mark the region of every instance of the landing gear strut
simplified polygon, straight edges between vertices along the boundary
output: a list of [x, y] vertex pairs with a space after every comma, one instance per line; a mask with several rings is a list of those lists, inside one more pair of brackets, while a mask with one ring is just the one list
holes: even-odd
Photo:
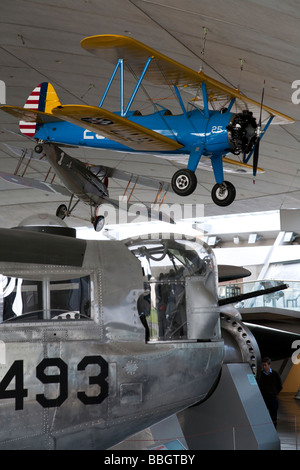
[[[96, 214], [97, 208], [95, 211], [95, 216], [91, 216], [91, 221], [96, 232], [100, 232], [103, 228], [105, 224], [105, 219], [103, 215], [97, 216]], [[72, 211], [79, 201], [78, 200], [70, 211], [65, 204], [61, 204], [57, 209], [56, 214], [56, 216], [63, 220], [66, 218], [64, 217], [70, 216]]]
[[214, 184], [216, 185], [212, 188], [211, 195], [212, 199], [214, 203], [220, 206], [227, 206], [231, 204], [234, 200], [236, 195], [236, 191], [235, 188], [232, 183], [225, 181], [223, 183], [219, 184]]

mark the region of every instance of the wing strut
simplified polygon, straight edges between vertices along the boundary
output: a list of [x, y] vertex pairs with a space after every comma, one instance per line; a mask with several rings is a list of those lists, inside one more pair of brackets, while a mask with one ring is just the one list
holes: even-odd
[[[169, 189], [169, 184], [163, 183], [159, 183], [159, 187], [153, 204], [153, 208], [157, 205], [161, 208], [166, 196]], [[127, 192], [130, 191], [130, 193], [127, 199], [128, 204], [132, 196], [136, 186], [139, 182], [139, 177], [135, 175], [131, 175], [126, 187], [122, 196], [122, 200], [127, 197]]]
[[[137, 179], [133, 174], [128, 182], [122, 197], [123, 200], [125, 196], [126, 198], [126, 194], [131, 184], [132, 182], [133, 184], [133, 185], [129, 196], [127, 200], [127, 202], [129, 202], [135, 189], [137, 181]], [[132, 181], [133, 180], [135, 181]]]
[[[157, 203], [159, 205], [159, 209], [160, 209], [164, 201], [168, 191], [169, 187], [167, 184], [167, 187], [164, 187], [164, 183], [163, 185], [162, 183], [158, 191], [153, 205], [154, 208]], [[164, 189], [164, 194], [163, 192]], [[162, 198], [161, 196], [162, 194]]]
[[147, 70], [151, 62], [152, 57], [148, 57], [148, 58], [140, 76], [129, 100], [126, 108], [124, 111], [124, 59], [119, 59], [112, 74], [99, 104], [100, 109], [101, 108], [106, 98], [112, 83], [119, 68], [120, 68], [120, 115], [125, 118], [128, 113], [136, 95], [140, 87]]
[[[22, 164], [27, 153], [27, 150], [22, 149], [22, 152], [19, 160], [15, 170], [14, 173], [14, 175], [18, 175], [18, 173]], [[25, 168], [21, 176], [24, 176], [26, 172], [27, 166], [28, 168], [28, 163]], [[30, 162], [31, 158], [30, 156], [29, 158], [29, 162]]]
[[[34, 150], [22, 149], [21, 152], [17, 165], [14, 172], [14, 175], [23, 178], [25, 177], [27, 170], [33, 158], [33, 156]], [[50, 166], [44, 178], [44, 183], [47, 183], [47, 180], [50, 179], [50, 184], [51, 186], [54, 182], [56, 175], [51, 166]], [[43, 160], [44, 156], [43, 155], [39, 157], [39, 161]], [[51, 172], [53, 172], [53, 174], [50, 178]], [[28, 161], [24, 162], [25, 158]], [[24, 163], [24, 167], [22, 168], [23, 163]]]
[[[44, 182], [47, 182], [47, 178], [48, 179], [50, 175], [53, 170], [51, 166], [50, 166], [46, 175], [44, 179]], [[50, 180], [50, 184], [53, 184], [54, 181], [56, 176], [56, 174], [54, 171], [52, 178]]]
[[209, 118], [209, 112], [208, 99], [207, 88], [205, 83], [203, 81], [201, 85], [202, 87], [202, 92], [204, 107], [204, 111], [205, 117]]

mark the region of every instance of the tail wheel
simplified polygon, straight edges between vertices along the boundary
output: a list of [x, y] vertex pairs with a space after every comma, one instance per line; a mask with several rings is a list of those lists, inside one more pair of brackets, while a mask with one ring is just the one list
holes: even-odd
[[43, 148], [42, 144], [37, 144], [34, 149], [35, 152], [39, 154], [42, 153], [43, 149]]
[[172, 188], [175, 193], [181, 196], [187, 196], [193, 193], [196, 188], [197, 184], [197, 179], [195, 173], [192, 171], [187, 169], [184, 169], [176, 171], [172, 178], [171, 185], [172, 183]]
[[221, 184], [216, 184], [213, 188], [211, 192], [212, 199], [214, 203], [220, 206], [227, 206], [231, 204], [234, 200], [236, 195], [236, 191], [234, 185], [229, 182], [225, 181]]
[[63, 204], [58, 207], [56, 212], [56, 216], [63, 220], [68, 214], [67, 206]]
[[97, 216], [94, 221], [93, 223], [95, 231], [98, 232], [100, 232], [103, 228], [105, 224], [105, 220], [104, 216]]

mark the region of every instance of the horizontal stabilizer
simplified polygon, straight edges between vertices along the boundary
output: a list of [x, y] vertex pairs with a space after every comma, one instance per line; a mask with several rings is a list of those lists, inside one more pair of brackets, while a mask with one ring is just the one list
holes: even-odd
[[29, 123], [34, 122], [41, 124], [51, 122], [57, 122], [62, 120], [52, 114], [47, 113], [36, 110], [32, 110], [27, 108], [14, 106], [5, 105], [0, 107], [1, 110], [6, 112], [19, 119]]
[[112, 140], [120, 143], [132, 149], [140, 151], [171, 151], [184, 147], [174, 140], [133, 122], [125, 118], [115, 114], [102, 108], [82, 105], [67, 105], [58, 107], [53, 109], [52, 113], [57, 117], [89, 130], [92, 132], [102, 135]]
[[60, 105], [61, 104], [55, 91], [52, 85], [48, 82], [44, 82], [35, 87], [29, 96], [23, 108], [22, 107], [8, 106], [2, 106], [0, 109], [10, 114], [19, 119], [19, 127], [22, 134], [30, 138], [34, 138], [42, 124], [60, 121], [58, 118], [54, 118], [51, 112], [52, 108]]

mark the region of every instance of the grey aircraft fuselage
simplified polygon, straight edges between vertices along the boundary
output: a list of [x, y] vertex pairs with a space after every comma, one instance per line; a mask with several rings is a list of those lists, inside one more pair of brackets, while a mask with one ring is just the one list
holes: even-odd
[[[185, 408], [204, 399], [210, 392], [220, 374], [224, 351], [224, 343], [221, 337], [217, 289], [217, 276], [215, 259], [209, 247], [196, 240], [175, 239], [171, 236], [156, 240], [146, 236], [142, 240], [110, 241], [82, 240], [55, 233], [43, 233], [23, 227], [16, 229], [0, 229], [0, 409], [2, 425], [0, 431], [0, 449], [107, 449], [136, 433]], [[150, 301], [148, 312], [139, 310], [141, 296]]]

